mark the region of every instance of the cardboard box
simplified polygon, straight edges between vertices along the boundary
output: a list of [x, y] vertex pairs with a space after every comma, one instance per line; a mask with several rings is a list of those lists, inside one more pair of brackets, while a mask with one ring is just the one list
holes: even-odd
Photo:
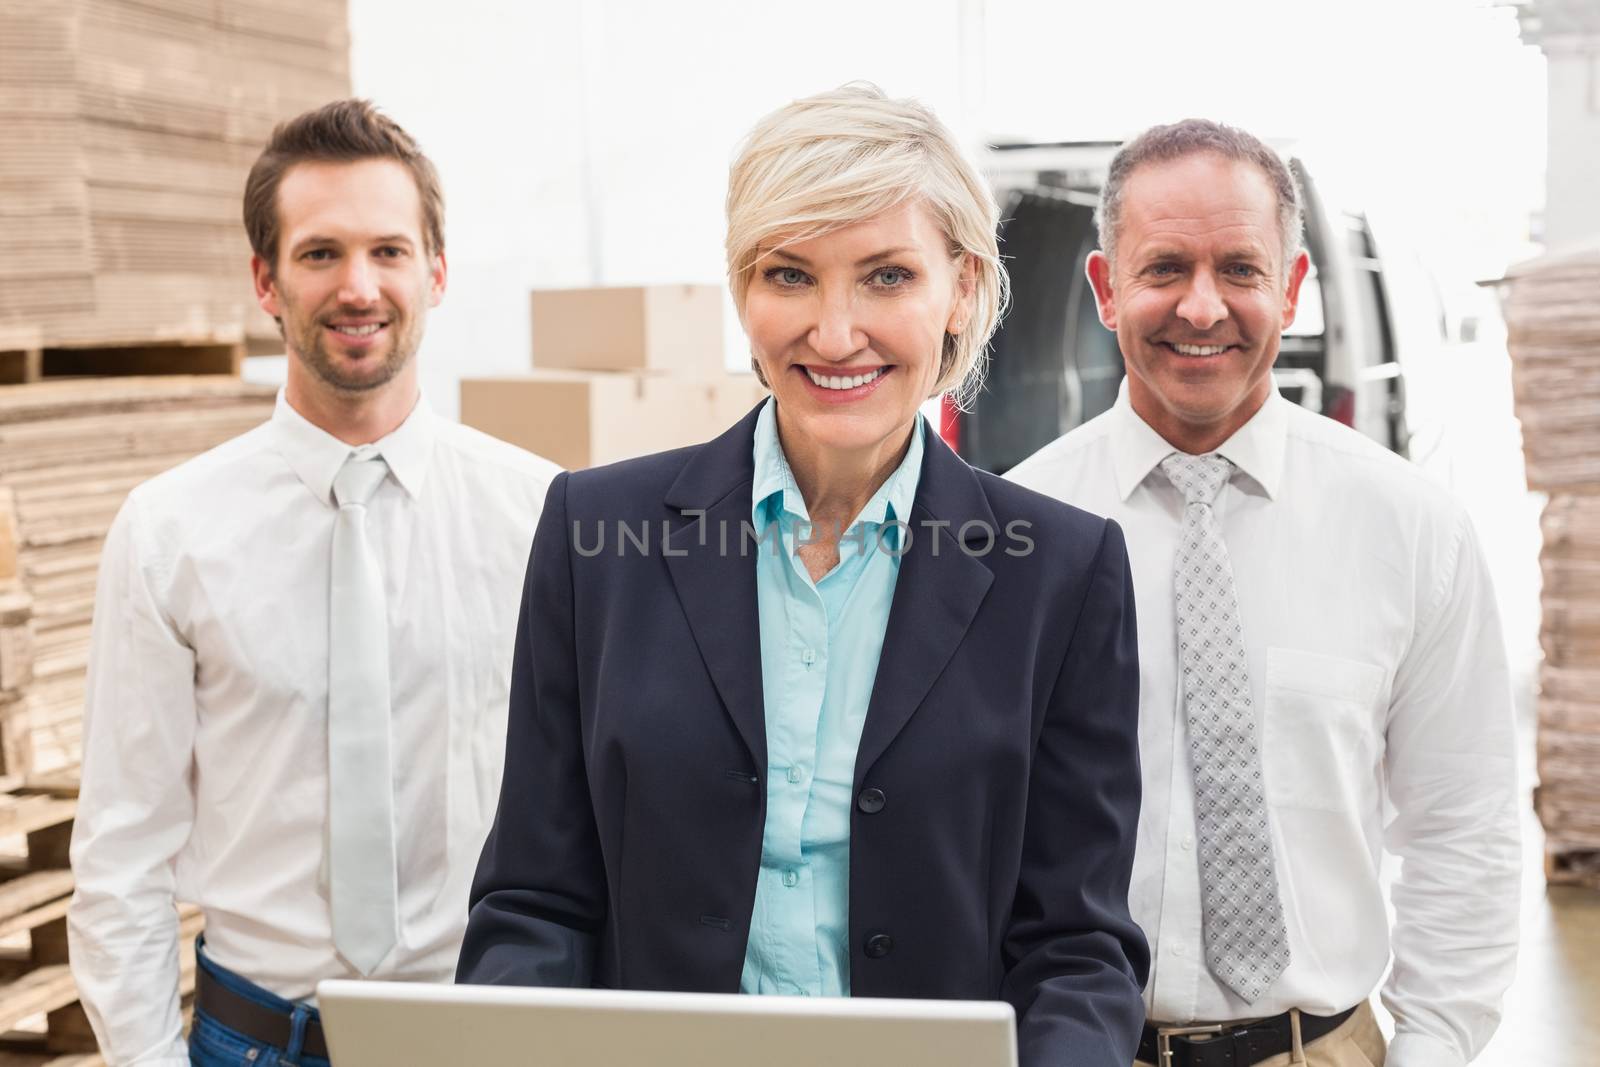
[[1545, 656], [1538, 707], [1536, 809], [1544, 829], [1547, 881], [1600, 888], [1600, 791], [1593, 771], [1600, 759], [1600, 600], [1600, 436], [1594, 414], [1600, 404], [1600, 312], [1593, 297], [1600, 282], [1600, 244], [1516, 265], [1508, 274], [1502, 292], [1517, 415], [1521, 423], [1528, 487], [1549, 493], [1541, 520], [1543, 543], [1540, 555], [1543, 574], [1541, 644]]
[[727, 375], [713, 378], [539, 369], [523, 376], [462, 379], [460, 398], [461, 422], [547, 458], [566, 469], [580, 469], [710, 440], [742, 417], [759, 397], [753, 376]]
[[532, 363], [537, 369], [666, 372], [710, 378], [725, 373], [723, 357], [723, 308], [721, 287], [701, 285], [658, 286], [551, 290], [534, 290], [531, 295], [532, 327]]
[[712, 409], [710, 423], [725, 429], [740, 420], [758, 403], [766, 399], [770, 394], [752, 372], [727, 373], [709, 384]]

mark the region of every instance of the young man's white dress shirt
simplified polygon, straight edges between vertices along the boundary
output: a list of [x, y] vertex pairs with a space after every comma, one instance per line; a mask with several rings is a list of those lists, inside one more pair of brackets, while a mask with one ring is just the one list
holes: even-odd
[[[1332, 1015], [1367, 999], [1394, 955], [1394, 970], [1381, 995], [1398, 1023], [1387, 1067], [1459, 1067], [1483, 1048], [1499, 1021], [1501, 998], [1513, 975], [1517, 937], [1519, 838], [1514, 734], [1506, 659], [1493, 594], [1473, 528], [1463, 507], [1408, 463], [1353, 431], [1272, 394], [1256, 416], [1216, 450], [1238, 467], [1214, 503], [1235, 576], [1278, 876], [1292, 962], [1262, 999], [1248, 1005], [1211, 975], [1204, 960], [1192, 777], [1178, 689], [1173, 574], [1185, 504], [1158, 466], [1174, 449], [1132, 410], [1125, 381], [1115, 407], [1019, 464], [1008, 478], [1120, 523], [1127, 538], [1135, 583], [1141, 666], [1140, 733], [1144, 793], [1129, 905], [1151, 943], [1154, 961], [1145, 1000], [1150, 1019], [1174, 1022], [1260, 1018], [1294, 1009]], [[1379, 876], [1385, 849], [1403, 861], [1392, 891], [1392, 929]]]
[[[328, 621], [334, 478], [354, 449], [306, 421], [280, 396], [271, 421], [134, 489], [108, 534], [99, 577], [86, 704], [82, 788], [72, 850], [77, 889], [68, 915], [73, 972], [103, 1051], [111, 1064], [188, 1065], [180, 1029], [177, 900], [199, 903], [205, 914], [207, 955], [285, 999], [308, 999], [320, 979], [356, 976], [333, 949], [325, 858], [328, 809]], [[368, 537], [381, 565], [387, 599], [400, 938], [372, 977], [450, 982], [464, 928], [469, 884], [498, 797], [514, 631], [529, 548], [554, 464], [433, 414], [421, 400], [403, 425], [373, 446], [390, 468], [369, 506]]]

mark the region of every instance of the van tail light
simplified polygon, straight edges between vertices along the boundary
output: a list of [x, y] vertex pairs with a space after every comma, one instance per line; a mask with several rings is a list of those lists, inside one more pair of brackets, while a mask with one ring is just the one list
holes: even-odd
[[961, 454], [961, 422], [962, 414], [951, 395], [947, 394], [941, 398], [939, 435], [952, 451], [959, 455]]
[[1327, 390], [1324, 397], [1323, 414], [1345, 425], [1353, 428], [1355, 414], [1356, 398], [1353, 390], [1342, 386], [1333, 386]]

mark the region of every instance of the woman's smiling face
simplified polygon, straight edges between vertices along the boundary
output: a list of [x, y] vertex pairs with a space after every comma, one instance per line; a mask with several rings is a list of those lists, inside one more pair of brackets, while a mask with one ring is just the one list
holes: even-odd
[[933, 215], [921, 201], [912, 202], [814, 238], [760, 253], [744, 303], [742, 319], [754, 356], [776, 398], [785, 437], [823, 451], [855, 452], [902, 445], [921, 404], [929, 398], [937, 381], [947, 332], [959, 332], [970, 312], [973, 269], [967, 256], [953, 254]]

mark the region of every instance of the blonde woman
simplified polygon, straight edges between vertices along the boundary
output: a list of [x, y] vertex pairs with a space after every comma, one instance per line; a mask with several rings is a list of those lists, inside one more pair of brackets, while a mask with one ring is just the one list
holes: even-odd
[[1125, 906], [1138, 806], [1136, 637], [1128, 565], [1118, 527], [967, 467], [929, 430], [918, 409], [931, 396], [972, 387], [1005, 295], [991, 195], [946, 128], [924, 107], [859, 85], [784, 106], [753, 129], [732, 167], [727, 209], [729, 284], [769, 399], [711, 443], [561, 477], [551, 486], [529, 568], [513, 675], [506, 769], [498, 814], [478, 868], [459, 981], [784, 994], [1008, 999], [1017, 1009], [1022, 1062], [1126, 1066], [1135, 1056], [1148, 951]]

